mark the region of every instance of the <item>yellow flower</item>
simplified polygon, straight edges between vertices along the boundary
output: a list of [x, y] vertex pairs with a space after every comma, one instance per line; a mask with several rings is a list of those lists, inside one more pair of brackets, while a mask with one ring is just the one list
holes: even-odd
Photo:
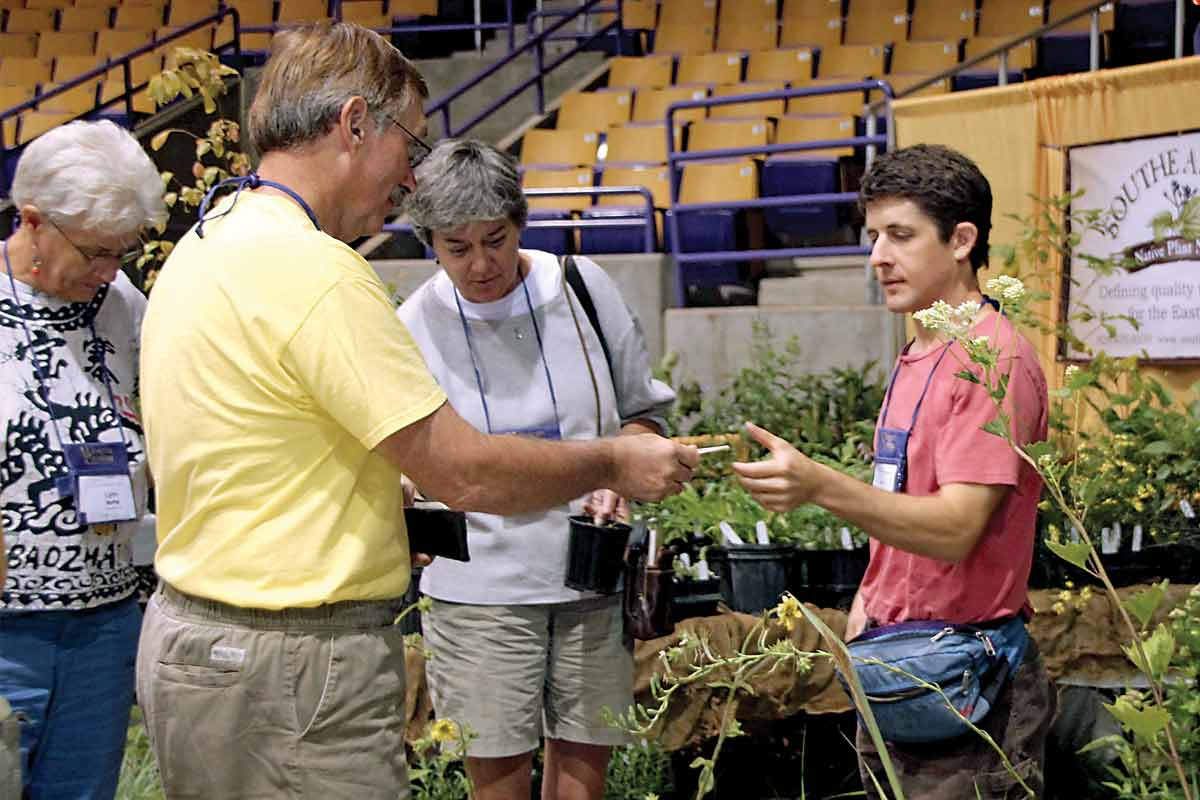
[[1063, 615], [1066, 611], [1066, 607], [1064, 603], [1060, 601], [1053, 604], [1052, 609], [1056, 615]]
[[793, 631], [797, 623], [802, 617], [800, 602], [790, 593], [785, 593], [782, 598], [781, 602], [773, 609], [772, 613], [785, 628], [789, 632]]
[[459, 736], [458, 726], [451, 719], [437, 719], [432, 725], [430, 732], [430, 737], [434, 742], [441, 743], [450, 743], [458, 740]]

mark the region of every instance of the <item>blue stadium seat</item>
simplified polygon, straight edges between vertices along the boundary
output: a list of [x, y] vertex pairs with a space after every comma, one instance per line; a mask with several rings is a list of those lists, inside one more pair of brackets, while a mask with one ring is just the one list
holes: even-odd
[[609, 205], [611, 206], [596, 206], [583, 211], [582, 219], [628, 219], [631, 224], [627, 227], [600, 227], [580, 229], [579, 252], [583, 254], [610, 253], [640, 253], [645, 251], [645, 209], [637, 206]]
[[[840, 172], [838, 159], [789, 156], [773, 156], [765, 162], [762, 174], [762, 194], [766, 197], [839, 192]], [[831, 205], [798, 205], [794, 207], [764, 209], [764, 215], [768, 230], [780, 237], [812, 237], [833, 232], [840, 226], [838, 208]]]
[[[558, 255], [566, 255], [572, 252], [573, 229], [567, 227], [559, 228], [527, 228], [522, 233], [520, 241], [521, 247], [546, 251]], [[567, 220], [571, 218], [571, 212], [567, 210], [549, 209], [531, 209], [529, 213], [529, 221], [542, 220]]]

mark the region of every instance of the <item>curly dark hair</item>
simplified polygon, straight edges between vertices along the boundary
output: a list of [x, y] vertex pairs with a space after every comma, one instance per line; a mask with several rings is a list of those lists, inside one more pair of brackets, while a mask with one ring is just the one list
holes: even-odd
[[864, 211], [870, 203], [886, 198], [909, 199], [937, 224], [942, 241], [947, 243], [957, 224], [964, 221], [974, 224], [978, 231], [978, 238], [968, 257], [975, 272], [988, 263], [989, 239], [993, 201], [990, 184], [975, 162], [957, 151], [940, 145], [918, 144], [882, 154], [875, 159], [862, 181], [859, 196], [859, 205]]

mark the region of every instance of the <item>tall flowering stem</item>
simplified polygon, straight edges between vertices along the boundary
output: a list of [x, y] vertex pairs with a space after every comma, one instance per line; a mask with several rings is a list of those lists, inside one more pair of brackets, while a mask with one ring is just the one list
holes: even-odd
[[[1162, 646], [1156, 646], [1155, 658], [1149, 657], [1141, 633], [1115, 589], [1086, 528], [1084, 516], [1064, 495], [1062, 483], [1066, 468], [1051, 442], [1040, 442], [1022, 446], [1013, 436], [1011, 412], [1005, 405], [1011, 370], [1003, 365], [1006, 359], [1002, 344], [996, 341], [1000, 318], [997, 314], [993, 336], [971, 336], [979, 307], [973, 300], [955, 307], [938, 300], [930, 307], [914, 313], [914, 317], [923, 327], [960, 346], [969, 363], [963, 361], [957, 350], [951, 350], [963, 368], [958, 377], [983, 386], [996, 408], [996, 418], [984, 426], [985, 430], [1004, 439], [1015, 452], [1041, 476], [1054, 502], [1064, 513], [1079, 542], [1050, 541], [1046, 545], [1059, 556], [1092, 574], [1100, 580], [1131, 635], [1132, 647], [1126, 651], [1134, 663], [1146, 676], [1156, 705], [1159, 709], [1166, 709], [1163, 681], [1167, 666], [1158, 654]], [[1015, 325], [1029, 324], [1030, 313], [1026, 306], [1026, 292], [1023, 282], [1014, 277], [1005, 275], [988, 280], [984, 290], [999, 303], [1001, 313], [1007, 315]], [[1159, 718], [1171, 759], [1185, 800], [1195, 799], [1178, 751], [1171, 718], [1165, 712]], [[1077, 374], [1067, 369], [1065, 389], [1070, 392]]]

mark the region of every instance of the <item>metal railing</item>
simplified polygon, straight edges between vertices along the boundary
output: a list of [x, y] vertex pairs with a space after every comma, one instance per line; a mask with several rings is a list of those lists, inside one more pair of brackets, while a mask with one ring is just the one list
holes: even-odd
[[[642, 201], [640, 214], [618, 217], [586, 219], [542, 220], [529, 220], [525, 226], [530, 229], [559, 228], [585, 229], [590, 228], [643, 228], [643, 253], [652, 253], [656, 251], [656, 224], [655, 209], [651, 192], [645, 186], [604, 186], [595, 187], [531, 188], [523, 190], [527, 198], [563, 196], [639, 195]], [[411, 223], [388, 223], [383, 226], [384, 232], [412, 232]]]
[[[371, 28], [378, 33], [426, 33], [460, 31], [474, 31], [476, 50], [482, 49], [482, 32], [490, 30], [507, 31], [508, 47], [510, 52], [514, 49], [516, 23], [514, 19], [513, 4], [512, 0], [505, 0], [506, 17], [504, 21], [489, 23], [483, 22], [481, 3], [475, 0], [475, 21], [471, 23], [409, 23]], [[269, 26], [246, 26], [245, 32], [271, 32], [286, 26], [290, 23], [276, 23]], [[331, 16], [341, 21], [343, 0], [335, 0]]]
[[[484, 69], [430, 105], [426, 115], [442, 114], [442, 131], [446, 136], [457, 137], [470, 130], [532, 85], [536, 87], [536, 107], [539, 114], [545, 113], [545, 76], [585, 49], [589, 43], [615, 31], [619, 54], [623, 31], [621, 23], [621, 0], [616, 0], [616, 18], [585, 38], [549, 64], [545, 63], [545, 45], [556, 32], [581, 15], [590, 13], [600, 4], [612, 0], [587, 0], [578, 8], [513, 50], [498, 62]], [[490, 103], [481, 111], [458, 128], [452, 125], [450, 107], [451, 103], [528, 52], [534, 53], [534, 74]]]
[[[1008, 53], [1011, 49], [1049, 33], [1086, 16], [1090, 16], [1089, 45], [1089, 71], [1097, 71], [1100, 67], [1100, 13], [1104, 6], [1113, 5], [1114, 0], [1100, 0], [1036, 29], [1013, 38], [983, 53], [909, 86], [895, 94], [895, 99], [903, 99], [930, 86], [955, 77], [993, 58], [998, 58], [997, 73], [998, 85], [1008, 85]], [[1185, 5], [1184, 0], [1175, 0], [1175, 25], [1174, 58], [1182, 58], [1184, 49]], [[869, 105], [874, 107], [882, 100]]]
[[110, 59], [101, 65], [46, 91], [39, 92], [31, 99], [0, 112], [0, 149], [8, 149], [16, 145], [4, 141], [4, 122], [31, 110], [37, 110], [45, 102], [91, 81], [96, 81], [118, 66], [122, 71], [124, 93], [102, 102], [98, 93], [95, 107], [83, 114], [90, 114], [124, 100], [125, 110], [132, 120], [133, 114], [133, 94], [149, 83], [143, 82], [135, 85], [132, 79], [131, 64], [134, 59], [163, 47], [195, 31], [208, 26], [218, 26], [225, 17], [231, 16], [233, 20], [233, 41], [213, 48], [213, 52], [223, 52], [231, 47], [240, 67], [242, 54], [240, 42], [241, 28], [239, 15], [236, 9], [223, 6], [215, 13], [180, 28], [165, 36], [158, 38], [119, 57]]
[[[857, 193], [849, 192], [763, 197], [748, 200], [696, 203], [679, 203], [682, 175], [677, 166], [684, 163], [742, 156], [804, 151], [835, 147], [852, 146], [865, 148], [868, 168], [878, 147], [892, 148], [894, 139], [890, 102], [893, 92], [890, 84], [881, 80], [866, 81], [782, 90], [717, 98], [713, 97], [674, 103], [666, 111], [667, 169], [670, 186], [670, 205], [667, 223], [671, 242], [671, 252], [678, 270], [677, 303], [683, 305], [684, 296], [683, 265], [700, 262], [729, 262], [771, 258], [868, 255], [871, 248], [860, 245], [779, 248], [700, 252], [683, 252], [678, 220], [681, 213], [727, 209], [749, 209], [857, 203]], [[877, 91], [884, 93], [887, 134], [876, 134], [877, 119], [874, 113], [865, 114], [866, 135], [826, 140], [698, 151], [682, 151], [677, 149], [673, 133], [675, 113], [684, 110], [817, 95]]]

